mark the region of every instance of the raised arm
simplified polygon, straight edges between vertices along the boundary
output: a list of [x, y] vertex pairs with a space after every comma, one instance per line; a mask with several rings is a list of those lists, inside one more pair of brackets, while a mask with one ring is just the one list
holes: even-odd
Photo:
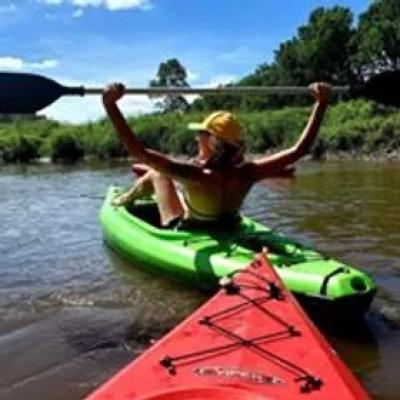
[[309, 150], [317, 135], [327, 107], [330, 89], [328, 84], [323, 83], [315, 83], [310, 86], [311, 94], [315, 97], [316, 101], [308, 122], [303, 132], [295, 145], [290, 148], [267, 157], [257, 160], [253, 162], [253, 175], [255, 180], [261, 180], [275, 175], [304, 156]]
[[182, 162], [169, 157], [159, 152], [146, 148], [137, 138], [119, 109], [116, 102], [123, 97], [125, 89], [122, 84], [113, 84], [106, 89], [103, 94], [103, 103], [108, 115], [114, 126], [119, 137], [133, 157], [139, 161], [162, 173], [177, 179], [195, 179], [202, 174], [202, 170], [197, 166], [186, 162]]

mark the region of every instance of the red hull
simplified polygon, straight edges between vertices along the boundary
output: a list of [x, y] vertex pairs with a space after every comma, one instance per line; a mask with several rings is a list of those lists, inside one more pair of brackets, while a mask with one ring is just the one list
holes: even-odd
[[229, 280], [225, 288], [156, 344], [89, 396], [88, 400], [152, 399], [157, 400], [194, 399], [266, 400], [271, 399], [305, 399], [309, 400], [322, 399], [327, 400], [370, 399], [366, 392], [311, 322], [292, 295], [284, 288], [279, 278], [268, 263], [264, 255], [260, 255], [247, 269]]

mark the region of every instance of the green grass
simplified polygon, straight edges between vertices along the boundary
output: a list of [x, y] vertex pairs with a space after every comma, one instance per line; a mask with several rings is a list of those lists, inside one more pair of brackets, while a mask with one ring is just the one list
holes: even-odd
[[[55, 162], [75, 162], [86, 156], [101, 159], [119, 158], [127, 156], [127, 152], [118, 139], [110, 122], [106, 118], [97, 122], [79, 125], [65, 124], [46, 120], [5, 122], [0, 124], [0, 160], [7, 163], [23, 163], [47, 156]], [[373, 103], [360, 100], [340, 103], [329, 109], [317, 140], [312, 151], [315, 157], [320, 157], [329, 152], [348, 152], [366, 154], [385, 149], [392, 151], [400, 148], [400, 111], [388, 108], [383, 108]], [[279, 110], [239, 113], [239, 117], [243, 126], [248, 153], [260, 153], [289, 146], [295, 142], [306, 124], [311, 107], [288, 107]], [[131, 117], [129, 121], [139, 138], [148, 146], [154, 149], [173, 154], [194, 154], [196, 145], [193, 135], [186, 127], [189, 122], [202, 120], [205, 114], [192, 112], [184, 114], [162, 114]]]

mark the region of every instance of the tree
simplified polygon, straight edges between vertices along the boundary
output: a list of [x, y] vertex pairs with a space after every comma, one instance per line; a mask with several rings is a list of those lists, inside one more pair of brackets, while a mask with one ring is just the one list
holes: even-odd
[[353, 16], [350, 9], [338, 6], [329, 9], [321, 7], [316, 9], [311, 13], [308, 24], [300, 27], [297, 36], [283, 43], [276, 53], [276, 62], [278, 69], [278, 80], [283, 84], [305, 85], [314, 81], [327, 81], [331, 83], [346, 83], [353, 76], [349, 59], [351, 55], [351, 44], [355, 33], [352, 27]]
[[[351, 11], [347, 8], [336, 6], [331, 8], [319, 7], [311, 13], [308, 23], [298, 29], [296, 36], [282, 43], [275, 53], [275, 58], [273, 62], [260, 65], [255, 72], [245, 77], [235, 85], [240, 86], [250, 85], [255, 86], [304, 86], [316, 81], [326, 81], [333, 84], [344, 84], [353, 79], [354, 75], [350, 59], [353, 51], [355, 31], [352, 26], [353, 18]], [[280, 107], [291, 104], [300, 104], [309, 100], [303, 96], [254, 96], [219, 99], [212, 98], [197, 102], [196, 106], [220, 108], [230, 107], [244, 109], [260, 109]]]
[[[185, 69], [177, 59], [173, 58], [161, 63], [159, 66], [156, 79], [150, 81], [150, 87], [189, 87], [187, 80], [187, 74]], [[163, 100], [157, 104], [163, 112], [185, 111], [189, 108], [189, 104], [183, 96], [179, 95], [168, 95], [163, 98]]]
[[355, 66], [364, 78], [373, 73], [379, 72], [386, 69], [393, 69], [400, 68], [400, 0], [375, 0], [366, 12], [360, 16], [359, 27], [355, 39], [355, 44], [357, 51], [353, 59]]
[[[223, 95], [219, 94], [210, 94], [198, 98], [192, 103], [191, 108], [194, 111], [205, 111], [228, 110], [233, 110], [241, 108], [241, 96], [226, 94]], [[231, 83], [227, 84], [220, 86], [222, 87], [231, 87], [235, 86]]]
[[[198, 111], [223, 110], [238, 110], [242, 111], [260, 109], [264, 109], [269, 106], [271, 106], [271, 96], [259, 95], [250, 95], [246, 96], [242, 95], [206, 95], [199, 98], [192, 104], [192, 109]], [[270, 73], [271, 68], [268, 64], [264, 64], [259, 66], [255, 72], [246, 76], [236, 83], [230, 83], [223, 86], [228, 87], [253, 86], [273, 86], [273, 80]]]
[[[350, 59], [354, 34], [352, 26], [353, 17], [351, 11], [346, 8], [336, 6], [331, 8], [318, 7], [310, 15], [308, 23], [298, 28], [297, 35], [281, 44], [275, 54], [275, 59], [272, 64], [263, 64], [252, 74], [242, 80], [239, 84], [247, 84], [271, 86], [305, 86], [314, 81], [326, 81], [333, 84], [341, 84], [346, 83], [353, 78]], [[290, 104], [302, 104], [308, 100], [303, 96], [266, 96], [253, 99], [250, 103], [251, 108], [281, 107]]]

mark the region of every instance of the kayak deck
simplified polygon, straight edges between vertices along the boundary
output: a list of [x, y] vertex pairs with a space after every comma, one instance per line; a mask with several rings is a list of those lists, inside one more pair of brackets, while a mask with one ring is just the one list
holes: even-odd
[[209, 231], [199, 230], [171, 230], [158, 227], [159, 217], [155, 203], [151, 201], [140, 201], [128, 209], [112, 206], [112, 199], [122, 190], [112, 186], [108, 192], [100, 214], [105, 241], [116, 251], [137, 265], [171, 278], [189, 283], [206, 290], [215, 289], [219, 279], [232, 271], [245, 267], [262, 248], [267, 247], [269, 251], [269, 258], [287, 287], [313, 308], [323, 304], [333, 311], [345, 305], [347, 314], [360, 315], [368, 308], [376, 292], [376, 284], [369, 275], [333, 259], [325, 257], [313, 250], [285, 237], [281, 234], [245, 217], [235, 229], [225, 229]]
[[250, 266], [221, 280], [222, 290], [187, 319], [91, 395], [87, 400], [140, 399], [232, 399], [305, 399], [309, 400], [326, 399], [356, 400], [369, 399], [369, 396], [311, 322], [292, 295], [286, 290], [264, 255], [259, 255]]

